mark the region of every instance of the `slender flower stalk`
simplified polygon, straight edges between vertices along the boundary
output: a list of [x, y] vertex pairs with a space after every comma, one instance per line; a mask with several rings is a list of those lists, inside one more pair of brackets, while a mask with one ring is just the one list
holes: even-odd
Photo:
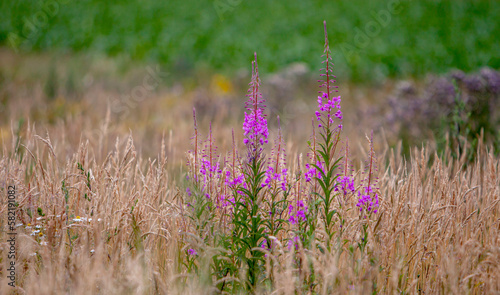
[[319, 190], [312, 193], [318, 197], [322, 204], [321, 217], [323, 220], [326, 233], [327, 233], [326, 242], [327, 249], [331, 251], [331, 241], [335, 232], [334, 225], [336, 220], [337, 210], [331, 207], [336, 194], [335, 189], [337, 185], [338, 174], [334, 172], [337, 169], [340, 158], [336, 154], [337, 147], [340, 140], [340, 133], [342, 129], [342, 113], [340, 109], [340, 96], [333, 97], [333, 93], [338, 92], [338, 86], [333, 85], [335, 82], [333, 72], [333, 68], [325, 20], [324, 24], [325, 40], [324, 53], [322, 57], [326, 59], [322, 62], [326, 68], [320, 69], [325, 72], [319, 75], [325, 80], [319, 80], [321, 83], [320, 87], [323, 89], [318, 97], [318, 106], [319, 110], [315, 112], [316, 119], [318, 123], [320, 140], [316, 143], [318, 147], [313, 151], [316, 162], [306, 166], [306, 181], [316, 180], [320, 188]]
[[222, 171], [219, 161], [219, 155], [216, 154], [217, 147], [216, 147], [213, 139], [211, 123], [209, 126], [209, 134], [207, 139], [204, 145], [204, 149], [202, 150], [202, 154], [199, 173], [200, 173], [200, 179], [202, 186], [202, 190], [205, 194], [205, 196], [209, 199], [214, 195], [218, 195], [217, 188], [217, 184], [221, 177]]
[[243, 127], [245, 137], [244, 142], [248, 149], [248, 159], [250, 161], [259, 157], [263, 150], [262, 146], [268, 143], [268, 130], [266, 116], [264, 113], [265, 101], [262, 97], [262, 95], [259, 91], [260, 83], [257, 60], [257, 55], [255, 52], [255, 59], [252, 63], [252, 79], [249, 85], [250, 87], [247, 95], [248, 99], [245, 104], [248, 111], [245, 115]]
[[264, 113], [265, 101], [259, 91], [260, 83], [257, 60], [257, 54], [252, 64], [252, 78], [247, 96], [246, 109], [243, 126], [244, 134], [244, 143], [247, 148], [247, 160], [242, 166], [244, 178], [243, 184], [236, 187], [238, 192], [234, 207], [232, 242], [233, 247], [237, 249], [235, 254], [239, 260], [246, 263], [248, 270], [246, 285], [248, 290], [254, 292], [256, 287], [260, 282], [260, 277], [264, 267], [264, 254], [257, 250], [268, 236], [265, 231], [266, 225], [269, 221], [269, 215], [263, 207], [265, 195], [264, 189], [265, 169], [266, 160], [263, 156], [263, 146], [268, 143], [268, 129], [266, 117]]
[[[263, 199], [265, 210], [268, 211], [269, 215], [266, 214], [265, 222], [266, 232], [268, 235], [277, 236], [281, 234], [281, 232], [285, 230], [284, 225], [287, 221], [283, 219], [286, 212], [287, 200], [291, 193], [291, 186], [289, 182], [285, 146], [281, 130], [280, 120], [278, 115], [278, 133], [275, 139], [273, 148], [270, 156], [268, 160], [268, 166], [265, 172], [265, 179], [261, 185], [264, 190], [265, 196]], [[275, 242], [271, 239], [269, 242], [270, 249], [274, 249]]]
[[278, 134], [275, 140], [274, 146], [272, 150], [271, 155], [269, 159], [269, 164], [267, 169], [265, 173], [266, 177], [265, 181], [262, 185], [263, 187], [276, 188], [277, 185], [282, 191], [286, 191], [287, 187], [287, 178], [288, 170], [286, 164], [286, 152], [284, 147], [284, 143], [281, 130], [279, 116], [277, 117], [278, 123]]
[[342, 173], [339, 177], [339, 184], [336, 186], [335, 191], [340, 191], [343, 195], [343, 202], [341, 202], [341, 206], [346, 200], [346, 196], [350, 193], [354, 193], [355, 189], [354, 182], [354, 178], [351, 173], [352, 171], [352, 166], [349, 159], [349, 144], [347, 138], [344, 148], [344, 154], [342, 166]]
[[334, 119], [337, 118], [340, 122], [336, 127], [342, 130], [342, 121], [343, 117], [340, 104], [341, 100], [341, 96], [333, 96], [333, 93], [339, 92], [337, 91], [338, 86], [333, 85], [336, 81], [336, 77], [333, 73], [333, 66], [327, 34], [326, 21], [324, 22], [325, 40], [324, 52], [323, 57], [326, 59], [322, 62], [326, 68], [320, 69], [325, 72], [319, 75], [325, 79], [318, 82], [323, 83], [319, 86], [325, 90], [319, 91], [318, 104], [319, 111], [315, 111], [316, 118], [318, 122], [318, 127], [324, 128], [324, 131], [333, 129]]
[[378, 179], [372, 175], [377, 171], [376, 160], [373, 145], [373, 130], [371, 133], [371, 137], [368, 139], [370, 147], [369, 157], [367, 161], [365, 174], [367, 175], [363, 181], [362, 189], [358, 193], [358, 202], [356, 206], [360, 209], [361, 214], [365, 213], [369, 216], [378, 212], [379, 202], [379, 197], [377, 192], [378, 188], [376, 188], [377, 182]]
[[237, 152], [234, 134], [234, 128], [232, 131], [232, 142], [231, 163], [228, 168], [226, 164], [224, 186], [228, 192], [232, 192], [232, 195], [224, 194], [222, 204], [225, 208], [232, 209], [235, 203], [235, 195], [241, 194], [241, 191], [237, 189], [241, 186], [246, 189], [247, 186], [244, 180], [244, 175], [242, 172], [241, 166]]
[[198, 170], [198, 146], [199, 142], [198, 137], [198, 130], [195, 107], [193, 109], [194, 133], [194, 134], [191, 138], [193, 141], [194, 151], [189, 151], [188, 154], [188, 159], [187, 163], [192, 173], [191, 177], [192, 177], [195, 182], [198, 180], [197, 176]]

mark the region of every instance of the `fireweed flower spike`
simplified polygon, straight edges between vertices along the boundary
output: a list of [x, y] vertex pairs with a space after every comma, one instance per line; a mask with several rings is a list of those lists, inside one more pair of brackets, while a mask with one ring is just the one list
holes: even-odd
[[[230, 167], [226, 165], [224, 185], [230, 191], [234, 191], [240, 186], [246, 189], [247, 187], [244, 181], [244, 176], [241, 170], [241, 166], [239, 162], [239, 158], [237, 153], [234, 135], [234, 128], [232, 131], [232, 143], [231, 162]], [[235, 199], [233, 195], [229, 196], [223, 195], [223, 206], [228, 207], [234, 206]], [[237, 193], [241, 193], [238, 190]]]
[[285, 192], [287, 185], [287, 174], [288, 170], [286, 167], [286, 152], [284, 147], [284, 143], [282, 135], [279, 116], [277, 117], [278, 123], [278, 134], [275, 140], [274, 146], [271, 153], [271, 157], [269, 159], [269, 165], [265, 173], [266, 178], [262, 185], [263, 187], [267, 186], [272, 187], [275, 183]]
[[314, 179], [318, 185], [319, 190], [312, 193], [319, 198], [321, 205], [321, 217], [324, 223], [324, 227], [327, 234], [325, 242], [328, 250], [331, 250], [331, 242], [335, 233], [335, 229], [334, 225], [337, 219], [337, 211], [332, 205], [336, 195], [335, 188], [338, 184], [338, 175], [334, 172], [338, 167], [340, 159], [336, 154], [342, 128], [342, 121], [343, 117], [340, 106], [341, 100], [341, 96], [333, 96], [338, 87], [334, 85], [333, 65], [329, 45], [326, 24], [326, 20], [324, 23], [325, 41], [323, 57], [325, 58], [323, 62], [324, 68], [319, 71], [325, 71], [320, 74], [323, 80], [319, 80], [321, 90], [317, 99], [319, 110], [315, 112], [315, 119], [318, 125], [319, 131], [318, 139], [313, 146], [317, 147], [313, 150], [313, 159], [316, 161], [312, 163], [306, 169], [305, 177], [307, 182]]
[[354, 178], [351, 173], [352, 171], [352, 166], [349, 159], [349, 150], [348, 139], [346, 139], [346, 143], [344, 149], [344, 155], [342, 165], [342, 175], [339, 175], [339, 185], [336, 186], [335, 191], [341, 191], [344, 197], [345, 202], [345, 198], [348, 193], [353, 193], [355, 190], [354, 182]]
[[217, 147], [215, 145], [212, 134], [212, 129], [210, 123], [209, 131], [209, 135], [207, 140], [206, 140], [202, 154], [199, 173], [201, 174], [200, 176], [202, 183], [202, 190], [205, 194], [207, 198], [210, 198], [215, 191], [217, 187], [216, 186], [217, 181], [221, 178], [222, 171], [220, 167], [219, 161], [219, 155], [216, 154]]
[[247, 146], [250, 160], [254, 158], [257, 159], [261, 153], [263, 144], [268, 143], [268, 129], [266, 117], [264, 113], [265, 101], [262, 97], [262, 95], [259, 91], [260, 83], [257, 60], [257, 55], [255, 52], [255, 59], [252, 63], [252, 79], [249, 85], [249, 94], [245, 95], [249, 98], [245, 104], [248, 112], [248, 114], [246, 111], [243, 125], [244, 135], [245, 136], [244, 143]]
[[378, 212], [379, 202], [379, 197], [377, 192], [376, 192], [378, 188], [376, 188], [377, 180], [373, 175], [377, 170], [376, 163], [376, 158], [374, 153], [373, 142], [373, 130], [371, 136], [368, 140], [369, 140], [370, 148], [369, 158], [367, 161], [365, 174], [367, 174], [363, 181], [363, 185], [360, 191], [358, 191], [358, 201], [357, 206], [362, 214], [364, 209], [368, 215]]
[[262, 185], [265, 180], [265, 172], [267, 159], [263, 156], [263, 145], [268, 143], [268, 129], [266, 117], [264, 113], [265, 101], [259, 91], [260, 83], [256, 53], [252, 65], [252, 77], [247, 95], [246, 109], [243, 126], [244, 136], [244, 144], [247, 149], [247, 156], [244, 162], [240, 164], [243, 175], [243, 185], [239, 185], [236, 189], [232, 223], [231, 245], [237, 250], [236, 254], [239, 260], [247, 264], [247, 279], [245, 283], [249, 290], [254, 290], [260, 280], [261, 272], [264, 267], [264, 254], [258, 250], [263, 240], [268, 238], [268, 234], [265, 230], [267, 225], [272, 223], [268, 214], [269, 210], [265, 205], [268, 200], [266, 194], [267, 189]]
[[196, 112], [194, 106], [193, 108], [193, 112], [194, 126], [195, 132], [194, 143], [195, 147], [194, 154], [194, 171], [197, 171], [197, 167], [198, 147], [198, 132], [197, 127]]
[[[198, 136], [198, 129], [196, 117], [196, 112], [194, 107], [193, 109], [194, 131], [194, 135], [191, 137], [192, 143], [194, 150], [190, 150], [187, 154], [188, 154], [187, 165], [189, 166], [192, 178], [196, 183], [198, 180], [198, 163], [199, 165], [198, 154], [199, 153], [198, 148], [199, 143]], [[189, 179], [189, 175], [186, 175], [186, 178]]]
[[325, 80], [319, 80], [322, 84], [319, 86], [324, 90], [319, 91], [318, 104], [319, 111], [315, 111], [316, 120], [319, 122], [318, 127], [327, 129], [332, 131], [335, 118], [337, 118], [339, 122], [337, 126], [341, 131], [342, 127], [342, 121], [343, 117], [340, 104], [341, 100], [341, 96], [333, 96], [333, 93], [338, 92], [338, 86], [334, 86], [336, 76], [333, 73], [333, 65], [329, 45], [326, 26], [326, 21], [324, 21], [325, 39], [324, 53], [323, 56], [326, 59], [322, 62], [326, 68], [320, 69], [320, 71], [326, 71], [320, 75]]

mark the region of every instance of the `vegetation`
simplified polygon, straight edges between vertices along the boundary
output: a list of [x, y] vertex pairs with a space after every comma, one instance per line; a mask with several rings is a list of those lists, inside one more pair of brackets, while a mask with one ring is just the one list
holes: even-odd
[[[35, 124], [20, 119], [9, 131], [1, 129], [2, 151], [0, 176], [8, 185], [15, 184], [17, 191], [18, 268], [16, 293], [41, 294], [65, 293], [120, 294], [278, 293], [282, 294], [383, 293], [499, 293], [500, 256], [498, 235], [500, 207], [500, 160], [491, 146], [478, 139], [472, 157], [460, 156], [461, 150], [444, 146], [438, 155], [435, 142], [411, 150], [409, 158], [402, 157], [400, 145], [392, 149], [384, 142], [378, 145], [372, 132], [367, 145], [353, 132], [346, 138], [344, 124], [353, 118], [344, 109], [334, 81], [332, 58], [325, 25], [325, 42], [319, 96], [310, 102], [312, 124], [308, 141], [291, 141], [282, 130], [279, 118], [270, 117], [261, 92], [261, 82], [256, 55], [253, 64], [245, 116], [220, 118], [212, 123], [192, 112], [194, 126], [186, 121], [185, 111], [172, 110], [169, 134], [148, 137], [147, 122], [154, 122], [154, 112], [164, 101], [160, 99], [144, 99], [141, 107], [121, 102], [130, 109], [124, 118], [113, 111], [108, 103], [104, 119], [95, 121], [78, 113], [87, 107], [87, 100], [74, 100], [63, 107], [56, 88], [45, 95], [45, 100], [7, 99], [4, 106], [13, 114], [31, 114], [40, 103], [60, 112], [52, 120], [41, 121], [45, 132], [37, 132]], [[131, 121], [141, 140], [135, 139], [124, 126]], [[187, 147], [191, 133], [191, 151], [179, 154], [175, 149]], [[157, 152], [154, 157], [146, 158], [146, 147]], [[6, 215], [7, 203], [0, 203], [0, 214]], [[243, 126], [243, 132], [232, 128], [234, 122]], [[2, 229], [0, 239], [5, 240], [7, 233]], [[295, 145], [306, 145], [303, 153]], [[368, 127], [354, 122], [357, 129]], [[6, 285], [3, 273], [1, 289]]]

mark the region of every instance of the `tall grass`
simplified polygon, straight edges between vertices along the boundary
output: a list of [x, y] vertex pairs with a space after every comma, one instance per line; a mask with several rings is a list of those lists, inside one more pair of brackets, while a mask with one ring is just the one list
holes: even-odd
[[[181, 264], [184, 255], [183, 243], [187, 240], [185, 208], [180, 206], [182, 194], [164, 171], [167, 164], [164, 145], [156, 159], [145, 159], [135, 152], [132, 138], [118, 140], [116, 146], [105, 150], [106, 157], [98, 162], [94, 152], [102, 147], [82, 141], [72, 153], [61, 135], [39, 136], [31, 127], [25, 135], [22, 148], [15, 152], [15, 140], [3, 147], [0, 172], [5, 184], [15, 184], [18, 188], [19, 245], [18, 294], [49, 294], [60, 293], [83, 294], [196, 294], [216, 291], [216, 284], [202, 271], [196, 276]], [[283, 253], [279, 260], [269, 255], [266, 262], [274, 290], [282, 294], [306, 291], [299, 282], [313, 269], [320, 283], [313, 289], [320, 294], [351, 292], [361, 294], [375, 291], [385, 293], [497, 293], [500, 289], [499, 281], [500, 160], [483, 146], [478, 149], [474, 164], [465, 166], [465, 159], [454, 159], [448, 154], [444, 160], [438, 158], [434, 148], [430, 146], [412, 150], [410, 159], [402, 159], [399, 149], [386, 149], [379, 154], [379, 185], [382, 196], [380, 214], [372, 223], [367, 251], [371, 256], [351, 255], [350, 250], [324, 255], [319, 249], [299, 250], [300, 255], [311, 257], [310, 266], [296, 264], [296, 256], [287, 250], [285, 245], [278, 245], [274, 251]], [[355, 211], [345, 213], [344, 236], [348, 239], [358, 239], [362, 222]], [[196, 265], [202, 270], [207, 270], [209, 262], [201, 258]], [[91, 171], [90, 184], [79, 168], [77, 162], [86, 171]], [[1, 241], [6, 241], [5, 221], [2, 217]], [[0, 290], [9, 292], [3, 273]], [[0, 206], [0, 214], [6, 216], [6, 202]], [[31, 235], [37, 225], [41, 234]], [[346, 201], [353, 206], [355, 201], [351, 198]], [[65, 199], [66, 190], [68, 194], [68, 210]], [[3, 245], [1, 258], [6, 256]], [[44, 216], [37, 213], [39, 207]]]

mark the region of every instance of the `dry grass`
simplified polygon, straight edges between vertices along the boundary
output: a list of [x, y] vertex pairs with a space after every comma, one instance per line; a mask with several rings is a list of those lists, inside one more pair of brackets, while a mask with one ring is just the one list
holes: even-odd
[[[123, 137], [107, 152], [83, 139], [75, 152], [66, 152], [63, 135], [52, 138], [40, 136], [32, 129], [28, 129], [19, 153], [14, 154], [13, 146], [4, 146], [1, 162], [3, 185], [16, 185], [19, 205], [18, 219], [23, 225], [19, 227], [18, 293], [35, 294], [69, 293], [74, 294], [127, 294], [204, 293], [208, 290], [199, 279], [183, 272], [179, 252], [187, 240], [183, 233], [186, 223], [182, 213], [182, 194], [167, 173], [167, 148], [163, 142], [158, 157], [153, 160], [144, 158], [136, 152], [132, 137]], [[331, 256], [308, 252], [322, 285], [316, 288], [322, 294], [350, 292], [363, 294], [375, 289], [383, 293], [455, 293], [492, 294], [500, 291], [500, 160], [480, 149], [477, 162], [465, 168], [459, 161], [446, 163], [438, 159], [431, 149], [415, 150], [408, 161], [402, 160], [398, 150], [386, 150], [379, 162], [388, 164], [380, 173], [380, 188], [383, 198], [380, 216], [373, 223], [368, 249], [371, 254], [364, 256], [335, 253]], [[294, 268], [290, 255], [284, 254], [272, 260], [276, 293], [293, 294], [299, 277], [305, 275], [307, 268], [300, 270]], [[346, 232], [347, 240], [354, 240], [359, 233], [361, 220], [351, 213]], [[90, 186], [75, 163], [81, 163], [86, 171], [91, 171]], [[63, 180], [69, 195], [67, 211], [62, 184]], [[40, 226], [42, 235], [30, 235], [35, 226]], [[104, 152], [107, 156], [97, 161], [96, 151]], [[77, 216], [88, 218], [93, 221], [73, 221]], [[6, 217], [6, 205], [4, 201], [0, 214]], [[6, 291], [6, 277], [2, 275], [2, 289]], [[2, 230], [0, 239], [6, 242], [6, 233]], [[41, 208], [45, 216], [38, 216], [36, 209]], [[83, 198], [86, 193], [90, 200]]]

